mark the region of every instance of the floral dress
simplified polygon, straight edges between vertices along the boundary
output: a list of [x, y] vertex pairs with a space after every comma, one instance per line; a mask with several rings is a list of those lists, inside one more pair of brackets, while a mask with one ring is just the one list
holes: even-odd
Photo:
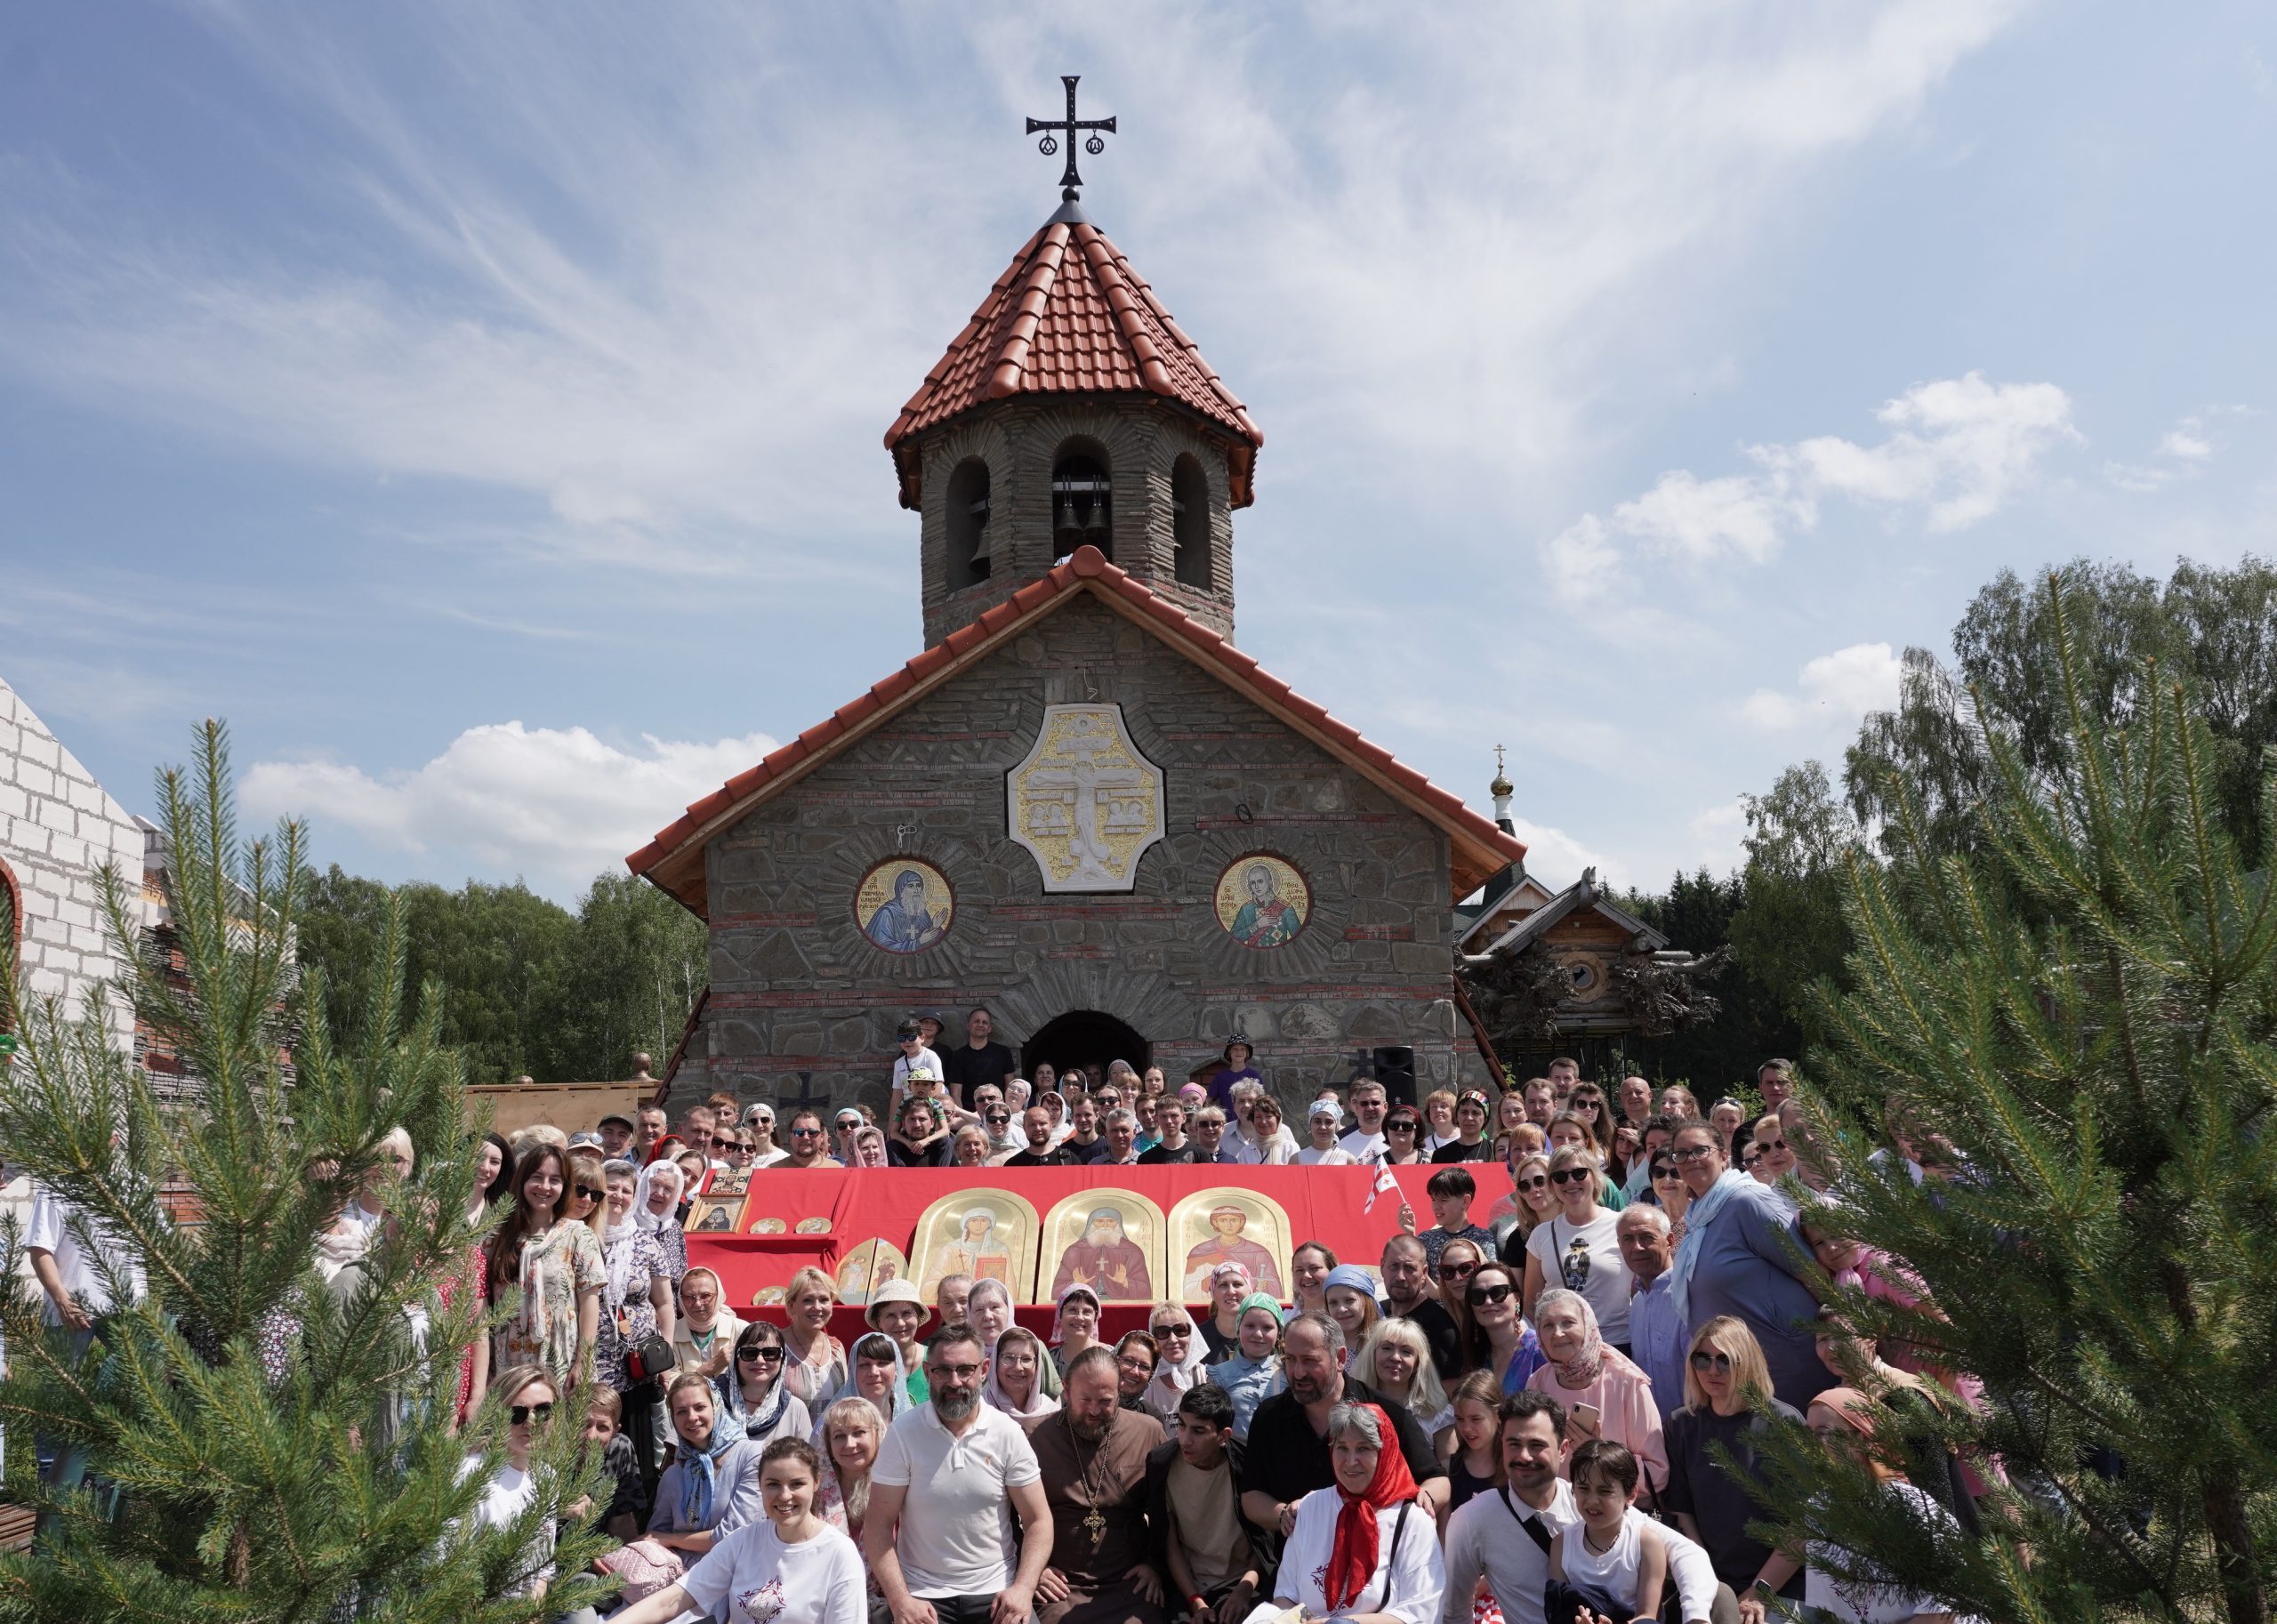
[[579, 1220], [556, 1222], [543, 1238], [523, 1241], [519, 1282], [519, 1301], [516, 1314], [497, 1333], [494, 1372], [521, 1363], [540, 1363], [558, 1382], [571, 1379], [577, 1354], [578, 1297], [585, 1290], [599, 1291], [607, 1278], [600, 1245], [591, 1228]]
[[807, 1358], [799, 1359], [785, 1339], [785, 1366], [781, 1379], [792, 1395], [817, 1411], [848, 1380], [849, 1366], [844, 1346], [826, 1332], [813, 1339]]
[[622, 1304], [627, 1333], [620, 1336], [616, 1318], [617, 1303], [613, 1282], [604, 1288], [595, 1354], [594, 1372], [597, 1382], [621, 1392], [630, 1386], [624, 1369], [628, 1348], [657, 1331], [656, 1312], [649, 1292], [656, 1277], [671, 1278], [669, 1262], [656, 1231], [621, 1228], [603, 1247], [609, 1274], [625, 1280]]

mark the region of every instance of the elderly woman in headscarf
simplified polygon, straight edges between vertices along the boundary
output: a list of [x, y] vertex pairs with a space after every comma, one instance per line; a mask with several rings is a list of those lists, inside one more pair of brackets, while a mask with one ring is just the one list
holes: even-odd
[[[1537, 1301], [1534, 1327], [1546, 1363], [1528, 1378], [1527, 1387], [1548, 1394], [1565, 1408], [1576, 1445], [1594, 1436], [1621, 1444], [1637, 1458], [1641, 1473], [1640, 1497], [1654, 1504], [1669, 1479], [1669, 1465], [1661, 1420], [1647, 1374], [1602, 1339], [1595, 1310], [1582, 1295], [1559, 1287], [1543, 1291]], [[1594, 1421], [1575, 1412], [1584, 1406], [1597, 1412]]]
[[684, 1175], [668, 1157], [650, 1162], [640, 1171], [632, 1219], [640, 1227], [654, 1234], [665, 1259], [667, 1272], [676, 1285], [688, 1271], [685, 1237], [677, 1211]]
[[1185, 1306], [1168, 1301], [1157, 1304], [1150, 1312], [1148, 1328], [1161, 1355], [1155, 1372], [1142, 1396], [1147, 1406], [1174, 1427], [1180, 1398], [1189, 1389], [1206, 1381], [1207, 1348], [1198, 1326]]
[[1275, 1608], [1301, 1608], [1307, 1620], [1390, 1618], [1406, 1624], [1434, 1624], [1440, 1612], [1446, 1575], [1431, 1515], [1416, 1503], [1418, 1486], [1409, 1472], [1391, 1420], [1378, 1405], [1340, 1403], [1331, 1410], [1326, 1428], [1335, 1481], [1302, 1497], [1279, 1566]]
[[1235, 1405], [1235, 1437], [1246, 1443], [1251, 1422], [1259, 1403], [1286, 1387], [1278, 1351], [1283, 1317], [1279, 1302], [1268, 1293], [1254, 1292], [1240, 1302], [1236, 1314], [1237, 1348], [1230, 1357], [1208, 1366], [1208, 1380], [1227, 1391]]

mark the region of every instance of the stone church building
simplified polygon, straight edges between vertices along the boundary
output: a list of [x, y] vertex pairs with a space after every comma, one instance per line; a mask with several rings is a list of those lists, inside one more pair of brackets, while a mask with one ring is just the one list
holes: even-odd
[[857, 698], [688, 808], [627, 863], [710, 923], [712, 978], [669, 1084], [678, 1100], [722, 1088], [743, 1097], [882, 1103], [902, 1017], [938, 1009], [959, 1042], [966, 1009], [986, 1004], [1024, 1070], [1122, 1058], [1180, 1077], [1213, 1067], [1229, 1038], [1250, 1040], [1260, 1071], [1291, 1101], [1318, 1082], [1410, 1064], [1419, 1089], [1487, 1077], [1454, 980], [1459, 902], [1525, 858], [1517, 838], [1275, 679], [1235, 647], [1234, 513], [1250, 503], [1261, 432], [1148, 286], [1071, 197], [1017, 253], [886, 434], [902, 506], [917, 512], [925, 649]]

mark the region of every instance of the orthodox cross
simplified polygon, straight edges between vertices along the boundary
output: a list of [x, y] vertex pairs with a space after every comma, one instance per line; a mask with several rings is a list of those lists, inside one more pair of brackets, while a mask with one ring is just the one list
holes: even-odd
[[1505, 747], [1498, 744], [1494, 748], [1497, 760], [1497, 777], [1503, 776], [1505, 766], [1504, 758]]
[[[1105, 839], [1100, 816], [1102, 797], [1151, 787], [1154, 776], [1140, 766], [1103, 765], [1094, 759], [1102, 753], [1121, 752], [1121, 738], [1086, 731], [1064, 741], [1059, 752], [1073, 760], [1066, 768], [1042, 768], [1028, 774], [1021, 787], [1031, 793], [1048, 792], [1070, 811], [1069, 849], [1076, 877], [1091, 883], [1114, 883], [1122, 879], [1106, 866], [1113, 854]], [[1111, 808], [1107, 821], [1116, 821]]]
[[1060, 181], [1065, 202], [1076, 202], [1082, 180], [1077, 168], [1076, 137], [1080, 131], [1094, 132], [1083, 143], [1083, 149], [1095, 157], [1102, 152], [1105, 144], [1098, 132], [1116, 133], [1116, 118], [1079, 120], [1076, 117], [1076, 88], [1080, 76], [1061, 76], [1066, 90], [1066, 116], [1058, 121], [1026, 118], [1026, 133], [1045, 133], [1038, 149], [1046, 157], [1056, 155], [1059, 146], [1058, 133], [1064, 132], [1067, 144], [1066, 164]]

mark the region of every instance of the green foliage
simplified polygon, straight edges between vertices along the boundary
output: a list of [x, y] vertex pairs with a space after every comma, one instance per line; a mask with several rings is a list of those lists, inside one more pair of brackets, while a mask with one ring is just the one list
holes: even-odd
[[1811, 991], [1822, 977], [1839, 975], [1850, 941], [1839, 905], [1845, 867], [1863, 841], [1855, 818], [1836, 796], [1824, 768], [1814, 760], [1787, 769], [1766, 794], [1743, 798], [1750, 833], [1746, 838], [1745, 903], [1730, 923], [1730, 940], [1739, 964], [1776, 999], [1783, 1013], [1813, 1037], [1818, 1017]]
[[[705, 979], [707, 937], [704, 925], [667, 896], [627, 874], [598, 876], [574, 914], [522, 886], [469, 883], [455, 892], [425, 883], [396, 893], [334, 866], [313, 884], [299, 937], [301, 962], [323, 971], [333, 987], [358, 985], [378, 951], [389, 896], [399, 894], [406, 921], [408, 973], [414, 985], [433, 981], [444, 990], [443, 1041], [459, 1051], [472, 1081], [497, 1083], [526, 1073], [545, 1081], [591, 1081], [630, 1075], [632, 1055], [646, 1051], [660, 1062], [677, 1041], [689, 1008]], [[327, 1013], [337, 1023], [352, 1023], [357, 1016], [343, 993], [328, 994]]]
[[[1821, 1125], [1847, 1170], [1827, 1223], [1917, 1269], [1934, 1300], [1913, 1309], [1842, 1292], [1837, 1313], [1861, 1331], [1919, 1345], [1933, 1364], [1980, 1376], [1988, 1402], [1981, 1419], [1953, 1408], [1937, 1427], [1951, 1443], [1997, 1453], [2011, 1480], [1983, 1540], [1933, 1536], [1803, 1436], [1774, 1439], [1785, 1482], [1768, 1503], [1790, 1539], [1872, 1554], [1835, 1564], [1857, 1578], [1870, 1569], [1988, 1619], [2052, 1621], [2120, 1618], [2266, 1620], [2277, 1560], [2277, 1410], [2267, 1391], [2277, 1351], [2277, 904], [2260, 831], [2276, 827], [2277, 776], [2265, 776], [2250, 829], [2237, 813], [2208, 703], [2173, 671], [2150, 662], [2118, 680], [2091, 640], [2112, 633], [2093, 588], [2054, 576], [2027, 617], [2044, 627], [2045, 664], [2013, 674], [2015, 694], [2038, 682], [2047, 697], [2028, 744], [2000, 724], [1979, 729], [1988, 792], [1970, 812], [1975, 848], [1951, 853], [1917, 785], [1890, 768], [1871, 790], [1890, 817], [1887, 864], [1848, 858], [1849, 992], [1824, 989], [1830, 1041], [1813, 1067], [1829, 1108]], [[1893, 1101], [1959, 1174], [1916, 1186], [1897, 1162], [1869, 1165], [1872, 1139], [1844, 1124], [1881, 1119]]]
[[[1794, 1055], [1801, 1047], [1801, 1029], [1779, 999], [1734, 952], [1723, 952], [1716, 969], [1697, 979], [1722, 1005], [1715, 1018], [1653, 1041], [1622, 1040], [1635, 1053], [1620, 1055], [1593, 1073], [1611, 1078], [1644, 1065], [1644, 1074], [1663, 1082], [1686, 1081], [1706, 1104], [1720, 1093], [1749, 1097], [1755, 1069], [1768, 1057]], [[1676, 874], [1665, 894], [1630, 893], [1621, 904], [1666, 936], [1673, 945], [1710, 959], [1730, 947], [1732, 926], [1748, 900], [1746, 878], [1737, 872], [1718, 879], [1703, 868], [1692, 875]]]
[[[467, 1220], [474, 1144], [431, 987], [414, 1018], [404, 1014], [405, 907], [382, 896], [368, 908], [362, 974], [328, 988], [318, 972], [296, 978], [293, 945], [307, 885], [297, 825], [249, 844], [236, 831], [222, 730], [206, 724], [194, 774], [162, 773], [157, 786], [171, 855], [180, 976], [142, 950], [134, 909], [141, 877], [102, 872], [107, 929], [135, 968], [123, 993], [204, 1082], [195, 1102], [162, 1105], [109, 1034], [102, 999], [79, 1012], [23, 996], [8, 965], [5, 1010], [23, 1045], [0, 1078], [0, 1141], [43, 1189], [73, 1206], [115, 1302], [131, 1302], [130, 1272], [147, 1278], [147, 1295], [99, 1321], [85, 1346], [44, 1326], [39, 1295], [20, 1282], [0, 1299], [10, 1358], [0, 1411], [15, 1438], [37, 1434], [86, 1451], [91, 1487], [57, 1491], [11, 1482], [50, 1522], [32, 1552], [0, 1556], [0, 1620], [242, 1624], [344, 1619], [502, 1624], [547, 1618], [594, 1593], [592, 1580], [566, 1578], [542, 1604], [507, 1593], [527, 1563], [534, 1524], [474, 1536], [455, 1534], [484, 1478], [463, 1474], [469, 1447], [495, 1449], [497, 1417], [465, 1438], [452, 1430], [461, 1354], [483, 1329], [470, 1291], [444, 1311], [433, 1288], [463, 1269], [478, 1236]], [[414, 1176], [386, 1197], [392, 1218], [345, 1289], [326, 1286], [311, 1268], [315, 1241], [378, 1163], [377, 1141], [400, 1125], [418, 1151]], [[566, 1427], [543, 1469], [533, 1519], [583, 1489]], [[561, 1572], [575, 1576], [607, 1543], [576, 1532], [559, 1549]], [[173, 1223], [160, 1189], [170, 1177], [199, 1220]], [[13, 1224], [0, 1230], [0, 1271], [20, 1281]], [[413, 1336], [409, 1310], [427, 1315], [424, 1340]]]
[[[2226, 824], [2246, 840], [2259, 839], [2261, 752], [2277, 742], [2277, 564], [2249, 557], [2229, 570], [2180, 561], [2165, 584], [2122, 566], [2077, 560], [2062, 571], [2080, 700], [2086, 714], [2101, 727], [2128, 727], [2150, 702], [2145, 662], [2193, 690], [2207, 728], [2210, 791]], [[1898, 710], [1868, 717], [1847, 758], [1846, 785], [1855, 815], [1871, 825], [1893, 825], [1895, 801], [1887, 785], [1902, 780], [1915, 792], [1927, 832], [1941, 851], [1973, 850], [1982, 837], [1973, 810], [1994, 787], [1998, 773], [1983, 736], [1987, 727], [2007, 741], [2031, 772], [2052, 771], [2063, 755], [2071, 724], [2065, 704], [2041, 679], [2054, 653], [2055, 624], [2048, 599], [2005, 570], [1973, 600], [1953, 635], [1956, 670], [1949, 671], [1927, 650], [1908, 649]]]

